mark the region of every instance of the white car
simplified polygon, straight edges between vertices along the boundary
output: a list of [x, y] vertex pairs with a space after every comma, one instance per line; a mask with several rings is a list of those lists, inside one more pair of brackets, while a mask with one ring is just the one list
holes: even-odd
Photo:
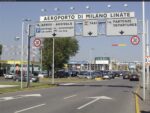
[[38, 75], [39, 79], [40, 78], [48, 77], [48, 75], [46, 71], [42, 71], [44, 72], [40, 72]]
[[6, 73], [8, 74], [4, 74], [4, 78], [7, 79], [13, 79], [14, 76], [16, 76], [12, 73]]

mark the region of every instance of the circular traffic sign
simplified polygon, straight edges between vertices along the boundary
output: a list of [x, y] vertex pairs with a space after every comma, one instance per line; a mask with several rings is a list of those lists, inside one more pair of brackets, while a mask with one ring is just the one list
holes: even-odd
[[134, 45], [138, 45], [140, 41], [140, 38], [136, 35], [137, 36], [132, 36], [130, 40], [130, 42]]
[[33, 43], [35, 47], [40, 47], [41, 43], [41, 40], [39, 38], [35, 38], [35, 41], [34, 39]]

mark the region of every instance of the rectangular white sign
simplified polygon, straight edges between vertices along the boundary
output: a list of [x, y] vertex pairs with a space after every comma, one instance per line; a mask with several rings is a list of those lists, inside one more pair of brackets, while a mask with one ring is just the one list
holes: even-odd
[[37, 23], [36, 28], [36, 37], [43, 38], [58, 37], [73, 37], [75, 36], [74, 25], [74, 21], [57, 21], [55, 22], [41, 22]]
[[84, 20], [83, 23], [83, 36], [98, 36], [98, 20]]
[[61, 15], [56, 15], [44, 16], [40, 16], [40, 21], [57, 21], [72, 20], [77, 20], [92, 19], [99, 19], [114, 18], [128, 18], [135, 17], [135, 13], [133, 12], [111, 12], [109, 13], [95, 13], [81, 14], [75, 14]]
[[124, 18], [120, 19], [107, 19], [106, 22], [106, 35], [109, 36], [118, 36], [133, 35], [137, 35], [137, 19], [135, 18]]
[[94, 63], [99, 64], [109, 64], [109, 61], [107, 60], [96, 60], [96, 62]]

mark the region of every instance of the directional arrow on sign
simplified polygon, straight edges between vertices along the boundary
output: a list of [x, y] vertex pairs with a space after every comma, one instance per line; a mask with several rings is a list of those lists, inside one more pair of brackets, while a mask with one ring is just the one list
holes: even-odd
[[124, 31], [121, 30], [119, 33], [122, 35], [124, 34]]
[[56, 34], [55, 33], [52, 34], [55, 38]]
[[77, 108], [78, 109], [80, 110], [81, 109], [97, 101], [101, 99], [104, 99], [111, 100], [112, 98], [105, 96], [98, 96], [94, 97], [87, 97], [90, 98], [95, 99]]
[[88, 32], [89, 35], [91, 36], [93, 33], [92, 32]]

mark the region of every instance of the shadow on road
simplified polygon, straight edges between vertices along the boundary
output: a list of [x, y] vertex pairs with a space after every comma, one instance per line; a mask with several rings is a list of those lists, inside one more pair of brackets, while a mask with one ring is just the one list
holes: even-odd
[[143, 101], [143, 99], [138, 93], [134, 92], [132, 92], [133, 94], [138, 96], [139, 99]]
[[150, 111], [141, 111], [141, 113], [150, 113]]

